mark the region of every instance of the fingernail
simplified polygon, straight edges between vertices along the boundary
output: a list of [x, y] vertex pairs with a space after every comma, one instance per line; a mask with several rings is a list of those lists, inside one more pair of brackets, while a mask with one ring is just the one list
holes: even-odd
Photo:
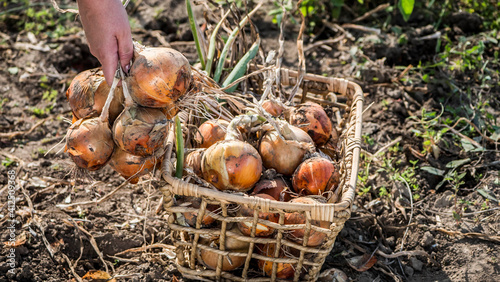
[[125, 73], [128, 74], [129, 74], [130, 67], [131, 66], [127, 64], [125, 67]]

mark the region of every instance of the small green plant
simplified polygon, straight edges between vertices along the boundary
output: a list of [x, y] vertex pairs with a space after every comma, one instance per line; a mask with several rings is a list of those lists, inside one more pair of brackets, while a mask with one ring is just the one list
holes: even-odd
[[1, 164], [6, 167], [9, 167], [15, 163], [15, 161], [7, 157], [4, 160], [3, 159]]
[[3, 105], [7, 103], [9, 100], [8, 98], [4, 98], [0, 99], [0, 112], [3, 108]]
[[449, 130], [448, 128], [444, 128], [440, 129], [438, 126], [440, 123], [440, 118], [443, 113], [444, 108], [439, 115], [434, 111], [428, 112], [422, 107], [421, 118], [413, 116], [409, 117], [409, 119], [416, 120], [418, 124], [423, 128], [421, 129], [412, 129], [412, 131], [416, 137], [419, 137], [423, 139], [422, 145], [423, 149], [423, 154], [432, 153], [435, 159], [438, 159], [441, 151], [437, 144], [442, 140], [446, 145], [446, 141], [442, 138]]
[[358, 191], [358, 195], [361, 196], [368, 194], [372, 190], [372, 186], [370, 185], [371, 186], [364, 187], [360, 187], [360, 191]]
[[368, 144], [369, 146], [373, 146], [375, 142], [373, 138], [371, 136], [367, 135], [362, 135], [362, 137], [364, 141], [364, 143]]
[[383, 186], [379, 188], [379, 197], [381, 198], [390, 196], [389, 195], [389, 193], [386, 187], [384, 186]]

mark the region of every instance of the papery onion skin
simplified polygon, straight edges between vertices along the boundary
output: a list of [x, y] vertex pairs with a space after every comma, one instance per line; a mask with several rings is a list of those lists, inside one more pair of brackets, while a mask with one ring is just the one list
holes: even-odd
[[292, 132], [294, 139], [286, 138], [287, 140], [281, 139], [276, 130], [268, 131], [263, 137], [259, 146], [259, 151], [262, 157], [263, 163], [266, 168], [273, 168], [279, 173], [284, 175], [291, 176], [302, 161], [306, 152], [307, 152], [310, 147], [306, 143], [314, 144], [312, 140], [307, 133], [294, 126], [288, 126]]
[[312, 102], [307, 102], [300, 105], [291, 112], [289, 120], [290, 124], [297, 126], [309, 134], [313, 140], [317, 145], [322, 145], [327, 142], [331, 135], [332, 127], [332, 123], [330, 119], [324, 110], [319, 104]]
[[[109, 94], [110, 87], [106, 82], [101, 68], [96, 68], [94, 69], [84, 71], [75, 76], [66, 92], [66, 96], [74, 116], [78, 119], [86, 118], [97, 117], [101, 114], [102, 109]], [[111, 125], [121, 112], [123, 109], [124, 96], [120, 85], [115, 90], [114, 96], [109, 109], [109, 119]]]
[[203, 155], [205, 151], [204, 149], [198, 149], [196, 150], [191, 152], [186, 155], [184, 165], [185, 168], [189, 168], [198, 176], [202, 177], [201, 163]]
[[[255, 236], [260, 237], [265, 237], [269, 236], [274, 233], [274, 228], [265, 225], [261, 223], [257, 223], [255, 232]], [[267, 220], [273, 222], [278, 223], [279, 219], [279, 214], [271, 212], [259, 212], [257, 218]], [[253, 219], [251, 221], [242, 222], [238, 222], [238, 227], [242, 234], [249, 236], [251, 235], [251, 231], [252, 227]], [[245, 217], [251, 217], [253, 218], [254, 214], [254, 210], [244, 206], [242, 206], [240, 210], [239, 215]], [[265, 194], [257, 194], [252, 196], [270, 200], [276, 200], [272, 196]]]
[[321, 195], [326, 191], [335, 190], [339, 184], [340, 176], [336, 167], [331, 161], [321, 157], [315, 157], [308, 159], [298, 166], [293, 175], [292, 182], [293, 188], [296, 193], [307, 195]]
[[[240, 267], [243, 265], [246, 259], [246, 256], [239, 256], [230, 254], [222, 257], [222, 271], [231, 271]], [[241, 253], [248, 253], [249, 247], [249, 243], [247, 242], [238, 240], [229, 236], [226, 236], [225, 241], [225, 250], [227, 251]], [[211, 269], [216, 269], [218, 261], [218, 254], [212, 251], [208, 250], [202, 249], [199, 254], [199, 258], [201, 261], [201, 263]], [[215, 242], [217, 242], [217, 249], [220, 245], [220, 241], [216, 240], [211, 244], [208, 240], [203, 239], [199, 242], [204, 245], [211, 245]], [[237, 228], [233, 228], [231, 231], [241, 235], [241, 234]]]
[[287, 202], [292, 199], [290, 189], [283, 179], [278, 177], [274, 179], [268, 180], [270, 179], [261, 179], [255, 186], [252, 192], [252, 195], [261, 194], [265, 194], [269, 195], [278, 201]]
[[163, 108], [168, 107], [173, 104], [189, 90], [192, 80], [191, 68], [187, 59], [179, 52], [170, 48], [146, 48], [135, 54], [134, 61], [131, 67], [127, 81], [131, 95], [135, 102], [142, 106], [156, 108]]
[[[232, 255], [230, 254], [226, 256], [223, 256], [222, 263], [222, 271], [231, 271], [236, 269], [240, 267], [245, 263], [246, 257], [242, 256]], [[215, 270], [217, 265], [218, 258], [218, 254], [214, 252], [208, 250], [202, 249], [200, 252], [200, 257], [204, 265], [213, 270]], [[247, 253], [247, 251], [241, 250], [234, 250], [233, 252], [243, 253]]]
[[271, 100], [265, 100], [262, 104], [262, 106], [266, 112], [267, 112], [274, 117], [278, 117], [281, 116], [284, 110], [284, 109], [280, 104], [275, 101]]
[[217, 142], [225, 139], [226, 132], [229, 122], [222, 120], [209, 120], [200, 125], [197, 132], [195, 135], [195, 141], [199, 144], [198, 147], [201, 148], [208, 148]]
[[164, 141], [168, 133], [168, 121], [165, 115], [161, 110], [134, 105], [128, 109], [124, 110], [116, 120], [113, 127], [113, 136], [116, 143], [120, 148], [132, 154], [142, 156], [148, 156], [154, 154], [159, 155], [163, 153], [163, 147]]
[[[184, 205], [187, 203], [191, 204], [187, 206], [197, 209], [199, 209], [201, 205], [201, 198], [193, 197], [185, 197], [178, 200], [176, 204], [185, 206]], [[196, 227], [196, 223], [198, 218], [199, 211], [195, 212], [186, 212], [182, 213], [187, 224], [192, 227]], [[205, 211], [205, 213], [201, 221], [201, 227], [207, 227], [214, 223], [215, 219], [209, 215]], [[206, 210], [213, 212], [220, 208], [219, 206], [207, 204]]]
[[[304, 213], [296, 212], [291, 213], [286, 213], [284, 223], [285, 225], [306, 224], [306, 217]], [[307, 246], [313, 247], [318, 246], [322, 244], [326, 238], [327, 234], [317, 231], [311, 229], [309, 235]], [[305, 229], [295, 229], [291, 230], [286, 233], [287, 238], [300, 244], [303, 244]], [[290, 201], [290, 203], [295, 203], [312, 204], [319, 203], [316, 200], [308, 197], [299, 197], [301, 198], [296, 198]], [[322, 221], [312, 220], [311, 225], [319, 226], [328, 230], [330, 226], [330, 223], [326, 221]]]
[[202, 159], [202, 168], [203, 178], [220, 190], [247, 191], [252, 188], [255, 183], [259, 180], [262, 172], [262, 160], [256, 149], [249, 144], [245, 142], [237, 140], [225, 140], [216, 143], [206, 150]]
[[[289, 279], [293, 277], [295, 273], [295, 265], [288, 263], [277, 263], [276, 272], [276, 278], [281, 279]], [[260, 254], [267, 257], [274, 258], [275, 250], [277, 245], [273, 243], [267, 244], [258, 244], [257, 247]], [[270, 277], [272, 276], [272, 269], [273, 265], [272, 261], [263, 260], [259, 259], [258, 262], [259, 269], [265, 272], [266, 275]], [[280, 250], [278, 258], [286, 258], [282, 250]]]
[[134, 184], [138, 183], [140, 177], [144, 175], [152, 172], [157, 169], [161, 167], [162, 156], [157, 157], [153, 156], [139, 156], [131, 154], [123, 150], [118, 147], [116, 147], [114, 152], [110, 159], [109, 164], [112, 168], [131, 183]]
[[103, 122], [98, 118], [90, 118], [92, 119], [79, 120], [72, 124], [69, 130], [66, 145], [66, 151], [70, 156], [75, 164], [79, 167], [92, 171], [99, 169], [107, 163], [111, 156], [115, 147], [112, 137], [112, 133], [107, 122]]

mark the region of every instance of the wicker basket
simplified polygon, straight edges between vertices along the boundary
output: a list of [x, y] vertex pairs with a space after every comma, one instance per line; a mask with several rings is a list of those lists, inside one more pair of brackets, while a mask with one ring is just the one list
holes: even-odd
[[[209, 281], [279, 281], [275, 274], [279, 263], [291, 263], [296, 271], [292, 281], [315, 281], [318, 276], [325, 259], [332, 249], [337, 236], [350, 216], [350, 210], [354, 198], [358, 171], [361, 139], [363, 95], [361, 87], [353, 82], [341, 79], [305, 74], [301, 86], [301, 101], [309, 100], [333, 107], [338, 130], [341, 134], [341, 149], [342, 159], [340, 171], [341, 175], [341, 197], [339, 203], [330, 203], [309, 205], [305, 204], [272, 201], [238, 193], [228, 193], [198, 186], [173, 177], [168, 171], [162, 175], [168, 184], [161, 188], [165, 201], [164, 207], [169, 214], [169, 224], [173, 241], [177, 248], [176, 266], [185, 278]], [[276, 229], [275, 235], [269, 238], [246, 236], [230, 231], [231, 226], [241, 221], [252, 222], [254, 231], [259, 222]], [[295, 256], [282, 258], [264, 256], [254, 252], [254, 245], [268, 243], [275, 243], [279, 251], [282, 245], [295, 250]], [[232, 209], [240, 205], [244, 205], [256, 210], [266, 212], [271, 211], [279, 214], [279, 222], [275, 223], [259, 219], [256, 211], [253, 218], [238, 217], [231, 213]], [[224, 250], [224, 241], [229, 237], [250, 243], [249, 251], [244, 253]], [[245, 264], [236, 270], [228, 272], [222, 270], [222, 261], [228, 255], [245, 257]], [[200, 250], [209, 250], [215, 255], [219, 255], [216, 269], [209, 269], [203, 266], [198, 259]], [[175, 195], [201, 197], [201, 204], [199, 208], [175, 206]], [[198, 216], [196, 227], [189, 227], [178, 224], [176, 220], [176, 213], [196, 212]], [[304, 213], [307, 219], [305, 225], [283, 225], [285, 212], [297, 212]], [[311, 229], [328, 235], [321, 246], [313, 247], [306, 246]], [[299, 244], [286, 239], [285, 232], [302, 227], [305, 231], [303, 244]], [[282, 86], [295, 85], [299, 75], [294, 71], [281, 69]], [[257, 260], [271, 261], [273, 266], [270, 277], [265, 275], [255, 267]], [[201, 219], [207, 213], [218, 221], [217, 228], [201, 228]], [[220, 248], [214, 248], [201, 239], [207, 236], [219, 236]], [[312, 220], [326, 221], [330, 223], [330, 229], [325, 229], [310, 224]], [[208, 203], [220, 205], [222, 212], [217, 214], [211, 212], [206, 208]]]

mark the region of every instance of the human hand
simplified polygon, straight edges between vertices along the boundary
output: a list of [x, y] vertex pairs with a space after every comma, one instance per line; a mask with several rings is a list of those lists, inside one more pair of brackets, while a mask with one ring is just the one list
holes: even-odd
[[104, 1], [98, 0], [77, 0], [81, 20], [89, 46], [91, 53], [100, 61], [106, 81], [111, 86], [118, 63], [127, 74], [130, 67], [129, 64], [133, 56], [133, 45], [130, 27], [127, 14], [120, 0], [108, 0]]

